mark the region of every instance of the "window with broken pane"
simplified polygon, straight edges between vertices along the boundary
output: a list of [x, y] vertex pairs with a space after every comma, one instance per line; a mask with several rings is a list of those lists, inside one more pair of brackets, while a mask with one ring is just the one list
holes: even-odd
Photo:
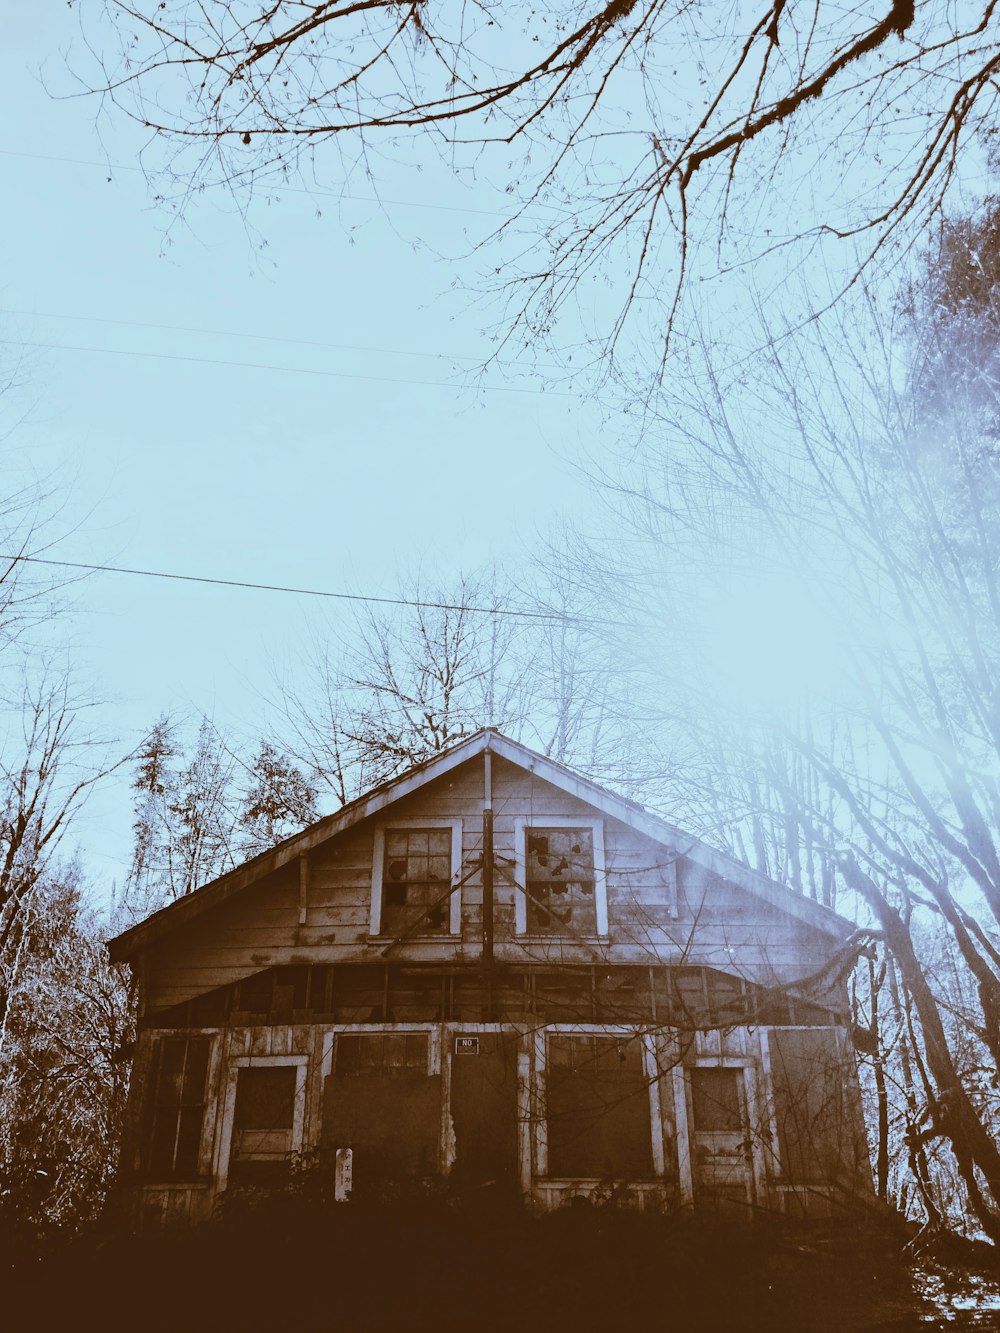
[[533, 827], [525, 830], [526, 895], [527, 899], [526, 921], [528, 933], [547, 934], [570, 933], [592, 935], [597, 933], [593, 831], [589, 828], [555, 828]]
[[392, 936], [411, 932], [417, 934], [445, 934], [450, 928], [451, 828], [427, 829], [389, 829], [385, 831], [382, 890], [381, 933]]

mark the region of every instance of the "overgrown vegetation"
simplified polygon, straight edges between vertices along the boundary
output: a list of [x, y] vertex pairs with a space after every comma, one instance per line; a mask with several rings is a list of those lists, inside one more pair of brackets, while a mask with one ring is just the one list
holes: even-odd
[[103, 943], [104, 924], [81, 906], [78, 869], [71, 867], [64, 876], [37, 885], [32, 893], [15, 957], [7, 962], [5, 978], [10, 998], [0, 1037], [0, 1225], [14, 1232], [51, 1235], [99, 1221], [114, 1180], [128, 1088], [128, 1053], [134, 1026], [129, 984], [123, 970], [110, 964]]
[[474, 1207], [400, 1199], [391, 1207], [325, 1206], [292, 1198], [235, 1212], [197, 1232], [130, 1238], [115, 1235], [42, 1252], [7, 1253], [6, 1309], [18, 1303], [36, 1327], [57, 1327], [85, 1315], [110, 1328], [127, 1327], [142, 1308], [144, 1328], [157, 1329], [281, 1325], [292, 1315], [316, 1328], [458, 1330], [633, 1328], [650, 1321], [656, 1328], [715, 1333], [725, 1330], [919, 1330], [940, 1314], [950, 1293], [970, 1292], [970, 1319], [948, 1326], [980, 1328], [978, 1306], [1000, 1298], [994, 1274], [964, 1285], [948, 1268], [929, 1260], [924, 1278], [937, 1275], [938, 1302], [920, 1294], [905, 1254], [906, 1231], [876, 1226], [810, 1230], [763, 1222], [751, 1225], [721, 1218], [660, 1218], [609, 1208], [572, 1208], [540, 1218], [482, 1203]]

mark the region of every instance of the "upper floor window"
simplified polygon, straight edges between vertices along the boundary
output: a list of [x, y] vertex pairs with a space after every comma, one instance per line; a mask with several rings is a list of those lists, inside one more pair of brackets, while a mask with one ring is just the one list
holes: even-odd
[[607, 908], [602, 823], [549, 819], [544, 822], [516, 821], [515, 832], [517, 873], [516, 927], [518, 932], [536, 935], [589, 936], [607, 934]]
[[450, 891], [461, 861], [461, 822], [457, 820], [430, 820], [422, 822], [403, 821], [376, 830], [373, 860], [371, 931], [372, 935], [411, 936], [459, 934], [461, 927], [461, 891]]

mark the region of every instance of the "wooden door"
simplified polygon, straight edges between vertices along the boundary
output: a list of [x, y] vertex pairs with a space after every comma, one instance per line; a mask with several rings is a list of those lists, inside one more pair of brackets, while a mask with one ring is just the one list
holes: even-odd
[[455, 1138], [455, 1159], [452, 1180], [462, 1188], [487, 1188], [507, 1192], [517, 1189], [518, 1172], [517, 1101], [517, 1033], [484, 1033], [452, 1036], [450, 1109]]
[[754, 1196], [750, 1136], [747, 1112], [744, 1068], [736, 1067], [696, 1067], [689, 1070], [692, 1164], [695, 1205], [741, 1209], [752, 1204]]

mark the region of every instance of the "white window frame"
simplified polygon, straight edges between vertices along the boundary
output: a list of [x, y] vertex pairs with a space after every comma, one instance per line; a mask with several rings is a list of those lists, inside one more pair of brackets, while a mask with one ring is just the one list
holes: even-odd
[[[637, 1040], [641, 1042], [644, 1076], [646, 1080], [650, 1128], [650, 1145], [654, 1179], [661, 1180], [667, 1172], [663, 1138], [664, 1130], [661, 1084], [663, 1073], [658, 1066], [655, 1047], [655, 1036], [646, 1029], [619, 1025], [578, 1023], [574, 1024], [553, 1024], [535, 1030], [532, 1043], [536, 1113], [533, 1125], [534, 1135], [535, 1169], [538, 1176], [552, 1180], [583, 1181], [594, 1179], [589, 1177], [558, 1177], [550, 1174], [548, 1159], [548, 1122], [549, 1112], [547, 1090], [549, 1055], [549, 1037], [554, 1036], [574, 1035], [604, 1037], [621, 1040]], [[583, 826], [575, 822], [571, 827]]]
[[230, 1059], [228, 1063], [228, 1075], [224, 1105], [222, 1131], [219, 1137], [219, 1153], [216, 1172], [219, 1188], [225, 1188], [228, 1180], [238, 1081], [240, 1069], [252, 1067], [296, 1067], [296, 1074], [290, 1154], [301, 1153], [304, 1134], [306, 1102], [306, 1082], [310, 1056], [304, 1055], [243, 1056]]
[[[382, 900], [385, 847], [385, 835], [387, 831], [419, 829], [451, 829], [451, 869], [450, 882], [453, 887], [461, 876], [462, 864], [462, 819], [437, 819], [429, 818], [389, 820], [375, 827], [373, 850], [370, 925], [370, 935], [376, 937], [381, 935]], [[449, 936], [461, 935], [462, 909], [462, 889], [456, 889], [451, 893], [449, 903]], [[436, 940], [443, 937], [435, 934]], [[421, 937], [418, 930], [416, 937]]]
[[324, 1033], [322, 1050], [321, 1067], [323, 1079], [329, 1077], [333, 1071], [333, 1059], [335, 1043], [338, 1036], [416, 1034], [427, 1035], [429, 1039], [428, 1067], [426, 1071], [428, 1076], [440, 1075], [442, 1071], [442, 1024], [418, 1023], [366, 1023], [362, 1024], [339, 1024]]
[[[599, 819], [559, 817], [541, 815], [536, 817], [518, 817], [514, 819], [515, 881], [515, 933], [520, 936], [527, 935], [526, 856], [526, 838], [528, 829], [545, 828], [559, 829], [572, 828], [588, 829], [592, 835], [594, 866], [594, 887], [597, 937], [603, 938], [608, 936], [607, 884], [604, 839], [604, 821]], [[573, 937], [558, 931], [551, 931], [537, 937], [548, 939]]]

